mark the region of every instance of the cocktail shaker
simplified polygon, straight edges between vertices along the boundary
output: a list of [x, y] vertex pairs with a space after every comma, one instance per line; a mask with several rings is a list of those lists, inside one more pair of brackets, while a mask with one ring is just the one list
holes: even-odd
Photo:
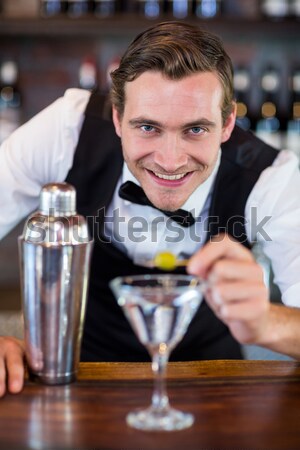
[[84, 217], [76, 213], [76, 191], [72, 185], [65, 183], [46, 184], [41, 191], [39, 209], [28, 217], [24, 227], [23, 235], [19, 237], [19, 251], [25, 346], [26, 358], [31, 376], [46, 384], [65, 384], [75, 380], [78, 367], [85, 313], [91, 251], [93, 243], [89, 236], [87, 224]]

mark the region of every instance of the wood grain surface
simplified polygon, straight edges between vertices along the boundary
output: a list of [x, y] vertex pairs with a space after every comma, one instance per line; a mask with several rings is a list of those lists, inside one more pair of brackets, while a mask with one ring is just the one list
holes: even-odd
[[177, 450], [296, 450], [300, 449], [300, 363], [288, 361], [203, 361], [194, 362], [170, 363], [168, 373], [168, 391], [172, 406], [191, 412], [195, 415], [195, 424], [185, 431], [167, 432], [141, 432], [128, 427], [125, 420], [126, 414], [133, 409], [143, 407], [150, 403], [153, 382], [150, 364], [136, 363], [81, 363], [77, 382], [64, 386], [48, 386], [27, 381], [21, 395], [6, 394], [0, 401], [0, 448], [5, 450], [46, 449], [56, 449], [93, 450], [97, 449], [138, 450]]

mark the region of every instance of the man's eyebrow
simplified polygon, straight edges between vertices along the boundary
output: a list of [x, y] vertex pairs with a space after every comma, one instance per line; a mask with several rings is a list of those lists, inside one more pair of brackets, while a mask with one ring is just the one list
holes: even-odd
[[216, 123], [205, 118], [200, 118], [200, 119], [184, 124], [182, 128], [190, 128], [202, 126], [215, 127], [216, 125]]
[[[129, 125], [133, 126], [133, 127], [137, 126], [146, 125], [145, 124], [156, 127], [163, 127], [163, 123], [144, 117], [140, 117], [129, 120]], [[205, 126], [211, 127], [215, 127], [216, 123], [205, 118], [200, 118], [200, 119], [185, 123], [180, 127], [183, 129]]]
[[137, 118], [136, 118], [129, 120], [129, 125], [134, 126], [139, 126], [147, 124], [155, 127], [161, 127], [162, 125], [163, 124], [159, 122], [154, 120], [149, 119], [145, 117], [139, 117]]

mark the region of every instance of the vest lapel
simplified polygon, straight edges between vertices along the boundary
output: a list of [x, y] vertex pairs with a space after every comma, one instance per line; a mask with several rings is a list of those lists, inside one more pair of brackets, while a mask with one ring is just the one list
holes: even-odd
[[209, 216], [209, 228], [208, 239], [212, 236], [216, 235], [222, 232], [226, 232], [232, 236], [246, 247], [250, 248], [250, 244], [247, 239], [245, 227], [245, 208], [247, 200], [253, 188], [261, 173], [267, 166], [271, 165], [278, 154], [278, 151], [259, 140], [251, 133], [245, 132], [236, 126], [230, 139], [222, 145], [222, 154], [220, 167], [217, 175], [213, 192]]
[[66, 181], [74, 185], [77, 190], [77, 196], [78, 210], [81, 214], [86, 215], [97, 214], [97, 210], [107, 206], [110, 202], [112, 198], [116, 184], [121, 174], [123, 164], [123, 160], [120, 140], [115, 133], [114, 127], [111, 121], [104, 120], [99, 117], [99, 112], [95, 111], [97, 104], [95, 94], [93, 94], [86, 110], [85, 117], [74, 158], [73, 165], [68, 174]]

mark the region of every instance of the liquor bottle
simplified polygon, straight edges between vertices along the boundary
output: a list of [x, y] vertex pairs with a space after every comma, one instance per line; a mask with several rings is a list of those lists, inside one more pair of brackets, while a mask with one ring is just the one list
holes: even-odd
[[17, 64], [13, 61], [7, 61], [2, 64], [0, 70], [0, 144], [16, 129], [20, 126], [22, 117], [21, 110], [21, 95], [18, 86], [18, 69]]
[[91, 2], [88, 0], [68, 0], [67, 3], [67, 12], [68, 16], [74, 18], [78, 18], [87, 15], [90, 11], [91, 13]]
[[94, 15], [101, 18], [110, 17], [116, 14], [118, 8], [117, 7], [117, 1], [115, 0], [94, 0]]
[[250, 87], [251, 83], [249, 71], [244, 67], [237, 67], [234, 71], [234, 84], [235, 96], [237, 104], [237, 114], [236, 123], [242, 128], [249, 131], [252, 127], [249, 111], [250, 91]]
[[195, 15], [200, 18], [213, 18], [221, 14], [221, 0], [196, 0], [195, 3]]
[[256, 134], [263, 140], [276, 148], [281, 149], [283, 143], [282, 128], [282, 124], [279, 115], [279, 111], [278, 104], [280, 88], [280, 74], [278, 70], [272, 67], [268, 67], [263, 73], [261, 79], [261, 90], [262, 94], [261, 115], [256, 126]]
[[287, 132], [286, 147], [296, 153], [300, 158], [300, 67], [293, 72], [290, 82], [291, 96], [291, 110], [290, 119], [287, 126]]
[[[219, 9], [221, 10], [218, 12], [227, 17], [244, 18], [257, 20], [260, 14], [259, 3], [257, 0], [253, 1], [245, 0], [225, 0], [220, 2]], [[197, 3], [197, 0], [194, 1]]]
[[97, 66], [95, 61], [93, 57], [88, 57], [83, 60], [83, 61], [79, 68], [78, 79], [79, 77], [79, 87], [83, 89], [92, 90], [96, 88], [98, 84], [97, 79]]
[[114, 56], [108, 63], [105, 72], [105, 79], [103, 83], [103, 91], [107, 94], [108, 94], [111, 88], [112, 81], [111, 78], [111, 73], [119, 67], [120, 63], [120, 57], [118, 56]]
[[52, 17], [65, 13], [67, 9], [67, 1], [55, 0], [41, 0], [40, 3], [40, 12], [43, 17]]
[[183, 19], [189, 16], [192, 12], [192, 0], [167, 0], [167, 12], [174, 17], [178, 19]]
[[138, 0], [137, 5], [139, 14], [147, 18], [152, 19], [158, 18], [158, 17], [162, 15], [163, 11], [163, 1], [161, 0]]
[[300, 0], [290, 0], [290, 14], [293, 18], [300, 19]]
[[281, 20], [289, 16], [290, 9], [289, 0], [261, 0], [260, 5], [261, 12], [263, 16], [269, 19], [274, 20]]
[[105, 70], [98, 90], [97, 89], [98, 95], [98, 101], [99, 111], [101, 111], [102, 118], [106, 120], [112, 120], [112, 107], [110, 97], [110, 91], [112, 82], [111, 77], [111, 72], [118, 68], [120, 63], [120, 57], [115, 56], [109, 61]]

